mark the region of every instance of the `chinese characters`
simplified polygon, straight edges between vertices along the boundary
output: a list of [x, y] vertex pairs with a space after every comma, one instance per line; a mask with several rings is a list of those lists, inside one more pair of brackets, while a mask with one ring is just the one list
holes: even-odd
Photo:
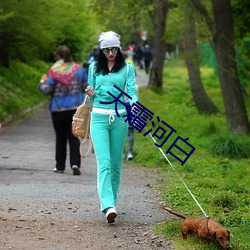
[[[155, 122], [153, 121], [154, 113], [152, 112], [137, 101], [136, 103], [133, 103], [132, 107], [133, 113], [129, 113], [125, 115], [126, 119], [125, 121], [130, 121], [130, 125], [134, 127], [140, 134], [150, 121], [153, 128], [149, 129], [146, 133], [143, 134], [144, 138], [147, 135], [152, 132], [152, 137], [156, 137], [157, 141], [158, 142], [154, 144], [159, 148], [163, 148], [162, 147], [173, 134], [178, 132], [168, 124], [165, 121], [161, 120], [159, 116], [157, 116], [157, 127]], [[181, 165], [184, 165], [190, 156], [191, 156], [195, 149], [192, 145], [188, 142], [189, 138], [183, 138], [177, 135], [177, 137], [165, 153], [171, 155], [179, 161], [181, 162]], [[125, 107], [125, 104], [119, 99], [125, 94], [127, 98], [132, 99], [132, 98], [119, 88], [115, 85], [113, 86], [121, 92], [117, 98], [109, 92], [108, 93], [115, 99], [111, 102], [101, 102], [104, 104], [108, 104], [116, 102], [116, 113], [119, 118], [119, 115], [117, 109], [117, 102], [122, 103]]]

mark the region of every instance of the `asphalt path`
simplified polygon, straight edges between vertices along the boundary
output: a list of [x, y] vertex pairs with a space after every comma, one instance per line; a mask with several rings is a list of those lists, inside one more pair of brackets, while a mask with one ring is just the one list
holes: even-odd
[[[86, 158], [82, 160], [81, 169], [82, 173], [81, 176], [73, 176], [69, 164], [68, 159], [65, 174], [57, 174], [52, 171], [55, 166], [54, 154], [55, 140], [50, 115], [46, 107], [12, 127], [6, 129], [0, 133], [0, 193], [1, 209], [8, 212], [10, 208], [14, 208], [19, 204], [19, 212], [26, 216], [40, 216], [34, 212], [37, 209], [46, 211], [48, 204], [60, 203], [60, 208], [51, 216], [61, 217], [70, 216], [71, 219], [79, 219], [84, 217], [85, 220], [104, 220], [103, 216], [99, 211], [99, 200], [97, 195], [96, 180], [96, 174], [97, 168], [95, 155], [91, 154]], [[124, 164], [123, 171], [123, 180], [120, 192], [120, 202], [117, 208], [121, 211], [126, 211], [127, 207], [134, 207], [136, 203], [138, 212], [128, 216], [121, 213], [121, 219], [142, 221], [140, 222], [160, 221], [163, 217], [159, 214], [152, 212], [154, 205], [151, 201], [145, 202], [153, 184], [151, 180], [146, 178], [152, 172], [144, 168], [137, 168]], [[76, 207], [79, 213], [67, 213], [61, 214], [65, 211], [64, 206], [68, 206], [72, 202], [72, 211]], [[29, 204], [33, 201], [28, 210], [25, 204]]]
[[[106, 222], [104, 216], [100, 211], [100, 207], [96, 184], [96, 176], [97, 168], [95, 155], [91, 154], [86, 158], [82, 160], [81, 169], [82, 174], [79, 176], [73, 176], [69, 164], [69, 157], [67, 157], [67, 166], [64, 174], [57, 174], [52, 171], [55, 166], [54, 154], [55, 152], [55, 138], [50, 115], [47, 106], [40, 109], [28, 117], [0, 130], [0, 218], [19, 217], [26, 219], [37, 220], [48, 218], [52, 220], [82, 221], [100, 224]], [[158, 192], [154, 187], [159, 183], [161, 178], [155, 169], [149, 169], [141, 167], [134, 167], [125, 160], [123, 166], [122, 180], [117, 207], [118, 213], [117, 223], [128, 223], [153, 224], [167, 220], [167, 214], [160, 209], [160, 202]], [[139, 86], [143, 86], [147, 80], [147, 76], [140, 72], [137, 76], [137, 82]], [[2, 245], [0, 237], [0, 250]]]

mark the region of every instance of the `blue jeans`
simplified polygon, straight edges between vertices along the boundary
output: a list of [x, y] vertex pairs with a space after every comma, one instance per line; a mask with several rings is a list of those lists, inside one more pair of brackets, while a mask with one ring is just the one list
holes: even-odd
[[128, 124], [122, 116], [126, 114], [126, 110], [124, 113], [119, 113], [120, 117], [114, 114], [114, 121], [111, 121], [109, 114], [103, 114], [92, 112], [91, 117], [91, 122], [90, 129], [91, 137], [93, 142], [95, 153], [97, 161], [97, 187], [100, 200], [101, 204], [101, 211], [103, 211], [107, 208], [111, 207], [115, 207], [116, 202], [118, 197], [118, 190], [120, 185], [122, 161], [123, 151], [125, 143], [128, 130]]

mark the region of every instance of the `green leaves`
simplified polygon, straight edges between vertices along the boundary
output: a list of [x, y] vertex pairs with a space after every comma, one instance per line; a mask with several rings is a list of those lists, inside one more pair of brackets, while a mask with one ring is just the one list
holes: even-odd
[[90, 17], [92, 11], [88, 9], [88, 1], [82, 0], [70, 2], [66, 2], [62, 0], [53, 1], [41, 0], [34, 1], [28, 0], [22, 2], [13, 0], [2, 0], [0, 3], [0, 64], [8, 67], [9, 63], [11, 59], [17, 59], [25, 62], [29, 62], [35, 59], [49, 60], [55, 48], [60, 44], [65, 43], [72, 51], [74, 59], [83, 60], [84, 50], [88, 53], [90, 49], [96, 41], [95, 27], [95, 20]]

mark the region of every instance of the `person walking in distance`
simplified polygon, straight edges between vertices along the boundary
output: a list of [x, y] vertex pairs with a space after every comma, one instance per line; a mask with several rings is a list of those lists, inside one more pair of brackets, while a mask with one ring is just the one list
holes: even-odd
[[42, 78], [39, 87], [40, 91], [44, 94], [51, 96], [49, 107], [51, 113], [52, 121], [56, 137], [56, 150], [55, 155], [56, 165], [53, 171], [56, 173], [64, 173], [66, 166], [67, 145], [67, 141], [69, 142], [70, 160], [70, 165], [73, 171], [73, 175], [80, 175], [81, 173], [80, 169], [81, 159], [79, 150], [80, 142], [72, 133], [72, 118], [77, 108], [84, 101], [84, 89], [86, 88], [87, 78], [87, 74], [80, 65], [73, 61], [70, 50], [67, 46], [59, 46], [56, 50], [54, 55], [56, 61], [49, 71], [48, 76]]
[[[123, 91], [127, 90], [127, 95], [131, 97], [130, 102], [131, 105], [137, 101], [135, 82], [135, 71], [133, 65], [125, 62], [124, 58], [121, 52], [120, 41], [120, 36], [116, 33], [111, 31], [101, 33], [99, 37], [100, 47], [100, 52], [97, 60], [89, 66], [88, 81], [89, 86], [86, 88], [86, 92], [93, 101], [93, 107], [91, 117], [90, 131], [93, 142], [97, 163], [98, 172], [97, 175], [97, 185], [101, 206], [101, 211], [106, 214], [107, 222], [112, 224], [117, 216], [116, 205], [118, 197], [118, 190], [120, 185], [122, 161], [123, 151], [128, 130], [128, 123], [125, 118], [126, 113], [124, 93], [117, 103], [113, 102], [113, 96], [117, 97], [120, 93], [116, 87]], [[115, 112], [117, 111], [119, 115]]]
[[152, 59], [153, 59], [152, 52], [148, 45], [146, 43], [143, 54], [144, 59], [144, 63], [145, 69], [146, 74], [149, 74], [149, 71]]
[[[128, 160], [132, 160], [134, 158], [133, 154], [134, 142], [134, 127], [130, 124], [132, 116], [128, 114], [131, 114], [131, 106], [128, 99], [126, 98], [125, 97], [126, 103], [126, 108], [128, 115], [128, 120], [129, 124], [128, 131], [128, 135], [127, 139], [128, 143], [128, 150], [126, 159]], [[124, 52], [123, 54], [125, 61], [131, 63], [134, 67], [134, 63], [132, 59], [128, 57], [128, 56], [127, 52]], [[137, 99], [138, 97], [138, 86], [136, 84], [137, 95]], [[136, 75], [136, 69], [135, 71], [135, 77]], [[125, 152], [124, 153], [125, 155]]]
[[129, 118], [128, 119], [129, 124], [127, 137], [128, 143], [128, 150], [126, 159], [129, 160], [133, 160], [134, 156], [133, 157], [134, 140], [134, 127], [130, 124], [131, 122], [131, 118], [133, 118], [133, 116], [131, 114], [131, 106], [129, 102], [127, 100], [126, 103], [126, 108], [128, 115]]

